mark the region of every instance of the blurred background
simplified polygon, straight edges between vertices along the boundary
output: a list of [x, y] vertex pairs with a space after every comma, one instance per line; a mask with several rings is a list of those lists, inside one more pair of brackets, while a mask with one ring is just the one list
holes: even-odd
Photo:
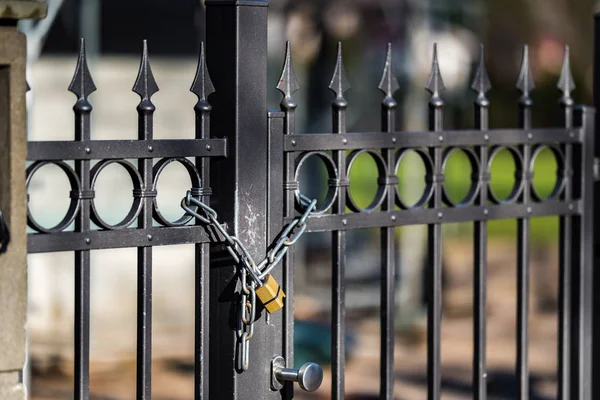
[[[518, 93], [515, 89], [523, 46], [528, 43], [535, 82], [533, 120], [535, 127], [557, 126], [560, 120], [558, 82], [565, 45], [570, 45], [576, 104], [592, 104], [593, 13], [597, 5], [595, 0], [270, 0], [269, 23], [269, 107], [277, 110], [281, 95], [275, 88], [281, 71], [286, 40], [291, 40], [294, 65], [302, 90], [297, 93], [297, 132], [330, 132], [332, 93], [327, 89], [335, 63], [336, 42], [343, 41], [345, 67], [352, 87], [348, 95], [348, 130], [358, 132], [379, 131], [382, 94], [377, 88], [384, 63], [387, 43], [392, 43], [394, 68], [401, 86], [396, 94], [398, 130], [427, 130], [427, 94], [424, 89], [431, 65], [432, 43], [438, 42], [440, 68], [446, 87], [444, 117], [445, 129], [473, 128], [473, 92], [470, 88], [481, 44], [485, 45], [485, 57], [491, 83], [490, 128], [517, 127]], [[118, 0], [49, 0], [49, 16], [40, 22], [20, 21], [20, 29], [28, 36], [29, 140], [72, 140], [74, 96], [66, 90], [74, 70], [80, 36], [85, 38], [90, 67], [98, 91], [91, 95], [93, 139], [137, 138], [137, 96], [131, 90], [139, 64], [142, 40], [147, 38], [153, 70], [160, 90], [154, 97], [156, 138], [193, 138], [195, 96], [188, 91], [195, 72], [199, 45], [204, 37], [204, 6], [200, 0]], [[135, 397], [136, 249], [92, 251], [91, 389], [96, 399], [129, 399]], [[29, 255], [29, 392], [34, 399], [72, 399], [73, 347], [73, 253]], [[155, 399], [193, 399], [193, 246], [154, 247], [153, 350], [153, 394]], [[379, 230], [368, 230], [349, 233], [347, 282], [347, 345], [346, 391], [351, 399], [376, 399], [379, 386]], [[471, 386], [473, 262], [472, 223], [444, 225], [444, 294], [442, 340], [443, 399], [470, 399]], [[398, 228], [396, 315], [396, 395], [398, 399], [426, 399], [426, 306], [423, 293], [426, 227]], [[488, 376], [490, 399], [515, 398], [516, 221], [497, 221], [489, 223], [488, 306]], [[556, 398], [558, 245], [558, 218], [539, 218], [532, 221], [530, 361], [533, 399]], [[298, 397], [329, 399], [330, 284], [331, 263], [329, 234], [309, 234], [298, 245], [296, 273], [296, 365], [312, 360], [325, 366], [325, 382], [315, 395]], [[69, 181], [55, 166], [45, 166], [29, 181], [30, 207], [37, 220], [48, 227], [60, 221], [68, 207]], [[101, 173], [96, 183], [96, 208], [107, 222], [116, 223], [126, 215], [131, 203], [131, 181], [119, 165], [111, 165]], [[180, 215], [179, 201], [191, 184], [184, 168], [171, 163], [158, 180], [158, 203], [165, 217], [175, 219]], [[350, 173], [352, 195], [360, 206], [368, 205], [377, 191], [376, 164], [367, 156], [358, 158]], [[398, 168], [400, 194], [407, 203], [416, 202], [424, 188], [424, 166], [416, 154], [408, 154]], [[470, 178], [468, 158], [460, 150], [447, 162], [445, 185], [453, 200], [459, 201], [468, 193]], [[508, 196], [514, 183], [515, 165], [508, 151], [502, 151], [491, 165], [492, 191], [500, 198]], [[535, 160], [534, 185], [542, 196], [550, 194], [556, 181], [556, 158], [547, 149]], [[307, 164], [300, 183], [302, 192], [322, 199], [327, 182], [323, 165]]]

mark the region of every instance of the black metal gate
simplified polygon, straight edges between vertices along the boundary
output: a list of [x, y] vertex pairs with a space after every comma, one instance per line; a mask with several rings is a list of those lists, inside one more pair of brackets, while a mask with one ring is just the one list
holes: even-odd
[[[28, 225], [37, 232], [28, 237], [29, 253], [75, 251], [75, 399], [89, 399], [90, 252], [98, 249], [138, 247], [137, 399], [151, 399], [152, 246], [196, 243], [195, 344], [195, 399], [274, 399], [294, 396], [290, 382], [275, 391], [271, 360], [280, 355], [288, 366], [293, 366], [293, 249], [273, 272], [287, 296], [283, 311], [269, 315], [260, 305], [256, 311], [247, 371], [239, 366], [240, 337], [236, 331], [236, 308], [240, 303], [239, 270], [223, 243], [224, 235], [200, 219], [185, 215], [173, 223], [163, 217], [156, 203], [156, 182], [165, 166], [175, 161], [186, 167], [192, 181], [191, 196], [218, 211], [225, 230], [242, 242], [251, 256], [262, 258], [283, 228], [303, 210], [297, 172], [309, 157], [318, 157], [328, 168], [328, 193], [323, 203], [301, 225], [308, 232], [328, 231], [332, 236], [332, 399], [344, 399], [345, 295], [346, 232], [353, 229], [381, 228], [381, 398], [392, 399], [394, 379], [395, 226], [422, 224], [428, 226], [429, 279], [427, 284], [428, 306], [428, 399], [441, 398], [440, 368], [442, 223], [474, 222], [474, 311], [473, 398], [486, 399], [486, 301], [487, 221], [508, 218], [518, 220], [517, 376], [519, 399], [529, 399], [528, 340], [530, 217], [560, 216], [559, 399], [592, 399], [592, 308], [594, 140], [594, 109], [574, 106], [571, 93], [574, 88], [567, 52], [560, 81], [562, 126], [554, 129], [536, 129], [531, 126], [533, 84], [526, 46], [517, 87], [521, 94], [518, 104], [519, 128], [488, 130], [489, 101], [485, 95], [491, 86], [485, 68], [483, 51], [473, 84], [475, 113], [474, 130], [446, 131], [442, 119], [444, 86], [434, 46], [432, 69], [426, 88], [430, 93], [428, 132], [397, 132], [394, 93], [398, 88], [389, 50], [379, 88], [383, 93], [380, 132], [347, 133], [345, 93], [350, 87], [344, 71], [341, 44], [330, 88], [334, 94], [332, 105], [332, 134], [304, 134], [296, 133], [294, 92], [298, 90], [288, 46], [283, 72], [277, 88], [283, 93], [280, 112], [266, 112], [267, 0], [206, 0], [207, 26], [206, 66], [204, 46], [191, 89], [199, 98], [196, 108], [196, 140], [154, 140], [152, 96], [158, 89], [151, 70], [145, 42], [139, 74], [133, 89], [140, 96], [138, 140], [93, 141], [90, 126], [92, 107], [86, 97], [96, 89], [86, 65], [83, 42], [70, 90], [75, 94], [75, 141], [29, 142], [27, 180], [42, 166], [53, 163], [65, 172], [72, 186], [69, 212], [57, 226], [44, 229], [29, 213]], [[94, 182], [101, 170], [114, 162], [126, 169], [133, 183], [133, 206], [124, 220], [114, 226], [105, 222], [94, 206]], [[378, 166], [378, 195], [367, 208], [358, 207], [349, 190], [349, 170], [357, 156], [368, 154]], [[397, 166], [408, 150], [416, 152], [426, 166], [425, 190], [416, 204], [406, 204], [398, 192]], [[473, 172], [469, 194], [460, 202], [453, 201], [444, 189], [444, 163], [457, 148], [467, 155]], [[489, 186], [491, 161], [503, 148], [509, 151], [517, 168], [517, 179], [508, 198], [498, 198]], [[558, 180], [550, 196], [542, 199], [532, 185], [534, 159], [547, 147], [558, 160]], [[75, 231], [65, 231], [74, 221]], [[75, 160], [75, 169], [64, 161]], [[91, 168], [91, 160], [101, 160]]]

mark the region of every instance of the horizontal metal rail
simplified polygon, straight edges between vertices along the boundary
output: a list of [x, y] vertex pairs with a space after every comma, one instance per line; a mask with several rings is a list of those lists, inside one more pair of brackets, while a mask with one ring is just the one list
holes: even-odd
[[180, 139], [158, 140], [100, 140], [78, 141], [34, 141], [28, 143], [28, 149], [27, 160], [31, 161], [70, 160], [114, 159], [124, 159], [183, 157], [227, 157], [227, 141], [224, 137], [217, 139]]
[[478, 130], [444, 131], [437, 132], [427, 131], [395, 132], [388, 133], [372, 132], [336, 134], [329, 133], [319, 134], [297, 134], [285, 137], [285, 151], [311, 151], [322, 150], [403, 148], [410, 147], [450, 147], [491, 146], [497, 145], [506, 146], [524, 144], [581, 143], [582, 129], [549, 128], [547, 129], [502, 129], [482, 131]]
[[210, 242], [206, 229], [202, 226], [186, 226], [182, 227], [160, 227], [145, 229], [130, 228], [118, 230], [102, 230], [83, 232], [61, 232], [49, 234], [28, 234], [28, 253], [40, 253], [85, 250], [91, 250], [153, 246], [206, 243]]
[[312, 215], [307, 222], [307, 232], [316, 232], [387, 227], [394, 226], [421, 225], [425, 224], [467, 222], [485, 220], [509, 219], [567, 215], [577, 215], [581, 213], [580, 201], [574, 201], [567, 203], [559, 201], [548, 201], [542, 203], [520, 204], [506, 204], [483, 206], [469, 206], [450, 208], [431, 209], [425, 208], [392, 211], [386, 212], [371, 212]]

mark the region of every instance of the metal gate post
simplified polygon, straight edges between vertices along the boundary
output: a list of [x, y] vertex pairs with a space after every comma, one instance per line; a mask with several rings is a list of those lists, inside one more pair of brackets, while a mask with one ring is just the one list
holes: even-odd
[[[586, 214], [585, 218], [592, 218], [592, 224], [593, 238], [587, 238], [591, 243], [593, 247], [593, 252], [592, 265], [594, 269], [593, 273], [592, 328], [592, 335], [591, 339], [592, 349], [591, 356], [592, 380], [591, 378], [592, 399], [600, 398], [600, 290], [600, 271], [597, 269], [600, 265], [600, 203], [598, 202], [600, 198], [600, 182], [598, 179], [598, 166], [596, 163], [600, 158], [600, 142], [598, 134], [600, 131], [600, 114], [596, 111], [595, 120], [595, 128], [594, 159], [595, 163], [594, 168], [594, 177], [589, 180], [589, 186], [593, 186], [593, 193], [592, 204], [589, 208], [593, 215], [593, 217]], [[595, 110], [598, 110], [600, 106], [600, 13], [596, 13], [595, 18], [594, 51], [594, 81], [593, 85], [594, 103]]]
[[[214, 136], [228, 138], [229, 158], [215, 162], [211, 168], [212, 203], [231, 233], [238, 237], [248, 249], [254, 259], [263, 259], [267, 249], [267, 149], [268, 141], [266, 91], [267, 87], [267, 0], [206, 0], [207, 65], [216, 91], [209, 99], [213, 109], [211, 116], [211, 131]], [[210, 352], [210, 399], [279, 399], [281, 394], [270, 390], [270, 362], [275, 354], [281, 354], [282, 345], [281, 316], [276, 313], [267, 324], [265, 312], [260, 305], [257, 313], [254, 334], [250, 342], [249, 369], [243, 372], [236, 369], [237, 348], [236, 323], [236, 307], [239, 291], [238, 280], [233, 263], [223, 246], [216, 244], [211, 251]]]
[[595, 289], [592, 282], [596, 278], [593, 270], [595, 257], [598, 251], [594, 244], [594, 227], [592, 214], [599, 215], [595, 211], [594, 197], [595, 185], [594, 176], [595, 109], [587, 107], [579, 107], [574, 110], [574, 125], [582, 128], [582, 145], [575, 148], [573, 152], [573, 191], [580, 199], [582, 213], [573, 217], [571, 266], [572, 264], [571, 313], [571, 371], [570, 394], [569, 398], [583, 400], [595, 399], [598, 385], [593, 378], [594, 371], [592, 367], [595, 362], [590, 348], [597, 350], [593, 344], [594, 335], [593, 326], [598, 311], [593, 309], [594, 293]]
[[26, 333], [25, 328], [27, 301], [26, 268], [26, 189], [25, 185], [26, 131], [26, 104], [25, 100], [26, 86], [25, 68], [26, 64], [26, 43], [25, 36], [17, 32], [17, 20], [27, 18], [44, 18], [48, 6], [42, 1], [13, 1], [0, 0], [0, 209], [10, 233], [11, 240], [4, 254], [0, 254], [0, 399], [7, 400], [24, 399], [23, 371], [26, 355]]

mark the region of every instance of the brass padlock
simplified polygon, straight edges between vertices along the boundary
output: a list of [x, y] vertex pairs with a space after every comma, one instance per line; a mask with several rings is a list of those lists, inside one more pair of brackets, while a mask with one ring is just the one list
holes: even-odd
[[264, 284], [256, 289], [256, 294], [268, 312], [271, 313], [276, 312], [284, 306], [283, 300], [286, 296], [278, 283], [272, 275], [268, 274], [264, 280]]

